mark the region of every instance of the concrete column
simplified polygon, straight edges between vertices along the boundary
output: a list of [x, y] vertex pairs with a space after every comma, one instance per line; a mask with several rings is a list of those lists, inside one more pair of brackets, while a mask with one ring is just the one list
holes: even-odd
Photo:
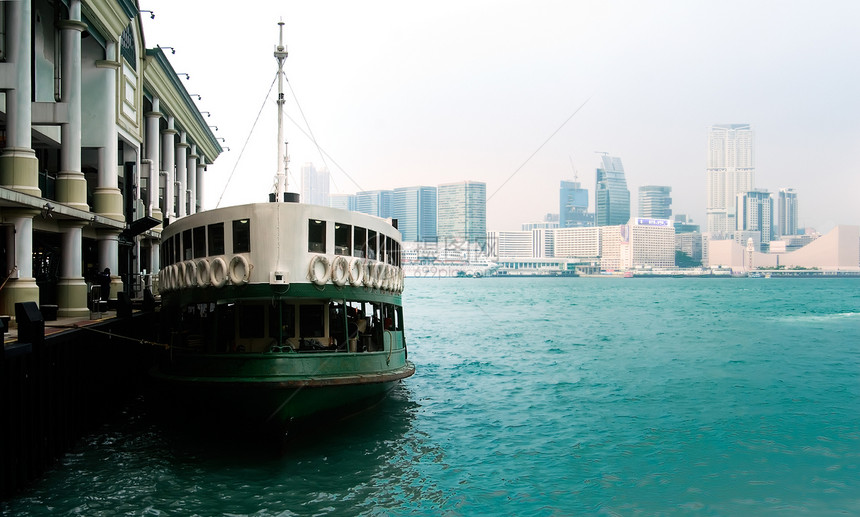
[[15, 303], [27, 301], [39, 301], [39, 289], [33, 276], [32, 263], [32, 240], [33, 218], [39, 212], [32, 210], [3, 210], [3, 221], [13, 223], [15, 231], [14, 235], [15, 261], [13, 265], [15, 270], [0, 293], [0, 314], [4, 314], [14, 316], [15, 312], [14, 307]]
[[85, 223], [79, 222], [74, 222], [60, 227], [63, 229], [61, 245], [61, 252], [62, 258], [60, 276], [57, 288], [59, 309], [57, 314], [62, 317], [80, 317], [88, 314], [87, 299], [87, 287], [83, 277], [82, 256], [82, 228]]
[[196, 182], [195, 184], [196, 186], [197, 203], [199, 207], [200, 205], [201, 211], [204, 207], [203, 183], [203, 174], [206, 168], [205, 158], [201, 158], [201, 163], [198, 163], [197, 167]]
[[162, 169], [165, 174], [165, 217], [170, 221], [176, 217], [176, 209], [174, 199], [175, 192], [174, 183], [176, 181], [175, 162], [175, 136], [177, 132], [174, 128], [174, 117], [168, 115], [167, 120], [167, 129], [162, 131]]
[[106, 60], [96, 62], [96, 66], [101, 69], [108, 101], [104, 103], [104, 114], [101, 122], [106, 129], [104, 141], [100, 143], [100, 147], [98, 151], [98, 168], [97, 185], [93, 193], [94, 212], [109, 218], [124, 221], [122, 194], [118, 188], [117, 176], [118, 162], [118, 138], [116, 128], [116, 113], [117, 79], [120, 64], [117, 59], [117, 44], [113, 42], [106, 42]]
[[81, 34], [88, 26], [81, 21], [81, 0], [69, 0], [69, 19], [59, 22], [62, 38], [62, 69], [61, 102], [67, 105], [69, 122], [61, 125], [61, 144], [60, 167], [56, 185], [57, 201], [73, 207], [88, 211], [86, 181], [81, 169], [81, 122], [82, 118], [81, 101]]
[[0, 153], [0, 185], [41, 198], [41, 192], [38, 186], [38, 161], [32, 148], [31, 133], [32, 112], [31, 107], [31, 82], [32, 68], [31, 64], [32, 14], [31, 0], [20, 0], [12, 2], [4, 2], [7, 16], [6, 23], [6, 62], [13, 63], [17, 74], [14, 81], [15, 89], [5, 90], [6, 128], [6, 146]]
[[146, 158], [150, 160], [151, 164], [148, 177], [147, 175], [149, 194], [148, 200], [144, 200], [147, 205], [147, 214], [156, 219], [162, 220], [162, 213], [159, 203], [160, 174], [161, 168], [160, 143], [159, 125], [162, 115], [159, 111], [160, 105], [159, 97], [153, 97], [152, 102], [152, 111], [146, 114], [145, 148], [146, 152]]
[[190, 215], [196, 213], [196, 175], [198, 156], [196, 153], [196, 144], [191, 144], [191, 153], [188, 157], [187, 170], [187, 198], [190, 200], [188, 210]]
[[187, 205], [185, 201], [186, 197], [186, 185], [187, 177], [186, 173], [187, 161], [187, 151], [189, 146], [187, 143], [187, 135], [185, 131], [180, 131], [180, 141], [176, 147], [176, 181], [178, 197], [178, 215], [180, 218], [188, 215], [187, 210]]
[[99, 262], [98, 270], [103, 272], [104, 268], [109, 268], [111, 273], [111, 280], [110, 299], [116, 299], [116, 293], [123, 289], [123, 285], [118, 273], [119, 272], [118, 261], [119, 246], [118, 239], [118, 233], [110, 232], [99, 233], [97, 242]]

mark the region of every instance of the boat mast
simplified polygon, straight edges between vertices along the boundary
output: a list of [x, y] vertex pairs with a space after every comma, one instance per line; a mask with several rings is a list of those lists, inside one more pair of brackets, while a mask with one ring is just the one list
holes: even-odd
[[283, 43], [283, 30], [284, 22], [279, 20], [279, 43], [275, 49], [274, 56], [278, 62], [278, 98], [277, 102], [278, 110], [278, 126], [277, 159], [278, 166], [276, 192], [276, 201], [281, 202], [287, 189], [286, 164], [286, 142], [284, 141], [283, 118], [283, 107], [285, 102], [283, 90], [283, 83], [284, 75], [283, 66], [288, 54]]

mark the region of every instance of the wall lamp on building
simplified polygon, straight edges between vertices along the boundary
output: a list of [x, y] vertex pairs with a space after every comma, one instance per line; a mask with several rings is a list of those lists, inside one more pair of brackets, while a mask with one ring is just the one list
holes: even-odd
[[176, 52], [175, 48], [168, 46], [163, 46], [157, 45], [159, 49], [163, 50], [170, 50], [172, 54], [175, 54]]
[[189, 94], [190, 97], [194, 97], [196, 96], [198, 100], [202, 100], [202, 96], [199, 94]]
[[41, 215], [43, 219], [46, 219], [53, 218], [53, 212], [55, 208], [54, 206], [49, 203], [45, 203], [42, 208], [41, 211]]
[[186, 80], [190, 80], [190, 74], [186, 73], [178, 73], [175, 75], [180, 76], [184, 75], [186, 78]]
[[141, 10], [138, 12], [143, 13], [148, 13], [150, 14], [150, 18], [153, 19], [155, 18], [155, 15], [153, 11], [151, 10]]
[[203, 115], [201, 114], [206, 114], [207, 118], [211, 116], [211, 113], [207, 111], [201, 111], [200, 114]]
[[214, 128], [215, 131], [218, 131], [218, 126], [209, 125], [208, 127], [213, 128]]

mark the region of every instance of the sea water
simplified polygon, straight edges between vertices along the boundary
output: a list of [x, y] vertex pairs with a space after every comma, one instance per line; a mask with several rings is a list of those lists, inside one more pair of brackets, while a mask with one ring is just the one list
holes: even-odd
[[138, 399], [68, 453], [42, 480], [0, 509], [14, 515], [550, 515], [860, 515], [860, 279], [663, 279], [487, 278], [483, 279], [408, 279], [404, 296], [409, 356], [418, 370], [376, 408], [274, 447], [251, 433], [216, 439], [199, 429], [191, 433], [151, 418]]

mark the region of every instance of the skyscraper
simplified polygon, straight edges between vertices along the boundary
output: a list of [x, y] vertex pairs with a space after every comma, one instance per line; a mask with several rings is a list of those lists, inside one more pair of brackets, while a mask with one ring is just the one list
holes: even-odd
[[437, 233], [440, 241], [463, 239], [469, 242], [478, 243], [482, 245], [486, 242], [486, 183], [471, 181], [438, 185], [437, 196]]
[[672, 215], [671, 202], [672, 204], [671, 191], [671, 187], [667, 186], [651, 186], [639, 186], [638, 211], [639, 217], [643, 218], [662, 219], [670, 219]]
[[793, 235], [797, 235], [798, 225], [798, 217], [797, 192], [791, 188], [785, 188], [779, 190], [778, 199], [778, 228], [777, 233], [779, 237]]
[[394, 188], [392, 200], [392, 217], [398, 220], [398, 227], [402, 234], [404, 241], [436, 242], [437, 216], [437, 187], [421, 186]]
[[627, 224], [630, 218], [630, 194], [627, 186], [623, 168], [620, 158], [603, 155], [602, 160], [603, 167], [596, 169], [596, 190], [595, 195], [596, 203], [596, 212], [595, 217], [597, 226], [606, 226]]
[[317, 170], [313, 163], [307, 163], [301, 167], [302, 183], [301, 199], [303, 203], [329, 206], [329, 191], [330, 175], [327, 169], [323, 169]]
[[371, 191], [363, 191], [355, 193], [355, 211], [384, 218], [392, 217], [391, 212], [391, 207], [392, 191], [388, 190], [375, 190]]
[[581, 188], [580, 182], [568, 181], [561, 181], [559, 195], [559, 228], [594, 226], [593, 215], [588, 213], [588, 193], [587, 189]]
[[754, 133], [749, 124], [712, 125], [708, 134], [708, 151], [706, 168], [707, 180], [707, 231], [713, 236], [723, 236], [732, 232], [737, 226], [735, 219], [736, 215], [736, 199], [738, 194], [751, 191], [754, 187]]
[[762, 189], [758, 189], [738, 194], [736, 198], [737, 203], [736, 210], [737, 231], [760, 231], [762, 249], [766, 249], [773, 238], [773, 200], [770, 192]]

